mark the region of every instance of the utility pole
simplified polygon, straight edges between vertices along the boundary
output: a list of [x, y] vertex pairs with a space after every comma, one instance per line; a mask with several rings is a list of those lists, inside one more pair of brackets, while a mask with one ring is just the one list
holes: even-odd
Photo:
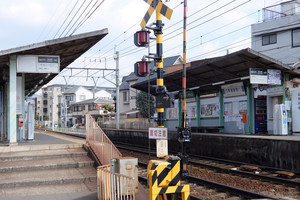
[[[157, 10], [156, 11], [156, 28], [154, 32], [156, 36], [156, 48], [157, 50], [156, 55], [156, 59], [155, 59], [157, 66], [157, 77], [156, 81], [157, 85], [156, 94], [161, 94], [166, 92], [165, 90], [163, 76], [163, 55], [162, 57], [163, 49], [163, 41], [162, 30], [163, 26], [162, 21], [162, 17], [161, 13]], [[157, 123], [159, 128], [160, 127], [164, 127], [164, 108], [157, 108], [158, 118]]]
[[120, 52], [116, 51], [116, 47], [115, 50], [115, 57], [114, 55], [116, 62], [116, 128], [119, 129], [120, 119], [120, 108], [119, 91], [119, 53]]
[[186, 177], [188, 174], [187, 163], [188, 165], [188, 156], [186, 152], [186, 143], [189, 143], [191, 139], [191, 132], [190, 127], [187, 126], [186, 121], [187, 112], [186, 111], [186, 26], [187, 6], [187, 0], [184, 0], [184, 12], [183, 19], [184, 17], [183, 24], [183, 62], [182, 83], [182, 118], [181, 127], [177, 127], [177, 137], [182, 146], [181, 158], [182, 160], [182, 177]]
[[54, 88], [53, 87], [52, 94], [52, 130], [54, 130], [54, 90], [53, 92]]

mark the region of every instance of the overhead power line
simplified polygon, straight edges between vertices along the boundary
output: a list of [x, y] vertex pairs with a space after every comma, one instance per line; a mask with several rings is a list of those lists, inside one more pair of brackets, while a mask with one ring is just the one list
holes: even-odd
[[53, 38], [56, 38], [57, 34], [59, 33], [61, 29], [64, 25], [67, 20], [70, 16], [77, 4], [78, 4], [79, 0], [77, 0], [75, 4], [71, 10], [68, 15], [65, 19], [61, 25], [59, 29], [56, 33]]

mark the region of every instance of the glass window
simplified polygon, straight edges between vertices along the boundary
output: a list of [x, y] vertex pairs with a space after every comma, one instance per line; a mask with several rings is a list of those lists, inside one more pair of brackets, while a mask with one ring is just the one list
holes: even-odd
[[267, 35], [263, 35], [262, 38], [262, 45], [265, 46], [263, 45], [268, 45], [277, 43], [277, 35], [275, 34], [271, 34]]
[[85, 100], [86, 98], [86, 96], [84, 95], [80, 95], [79, 98], [81, 100]]
[[297, 47], [300, 46], [300, 29], [296, 29], [292, 31], [292, 45], [293, 47]]
[[124, 92], [123, 95], [123, 101], [126, 102], [128, 101], [128, 92]]

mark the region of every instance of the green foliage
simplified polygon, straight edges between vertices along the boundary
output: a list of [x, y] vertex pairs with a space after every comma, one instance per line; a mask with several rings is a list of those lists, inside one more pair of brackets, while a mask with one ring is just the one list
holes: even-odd
[[100, 106], [105, 109], [104, 110], [103, 112], [106, 113], [114, 111], [115, 108], [113, 108], [115, 107], [109, 104], [104, 104]]
[[46, 121], [48, 121], [49, 120], [49, 116], [43, 116], [43, 120]]
[[[149, 102], [149, 94], [144, 92], [139, 92], [136, 97], [136, 106], [140, 112], [141, 116], [144, 118], [149, 118], [151, 115], [152, 117], [155, 112], [154, 102], [154, 98], [150, 93], [150, 105]], [[149, 115], [149, 107], [150, 109], [150, 116]]]

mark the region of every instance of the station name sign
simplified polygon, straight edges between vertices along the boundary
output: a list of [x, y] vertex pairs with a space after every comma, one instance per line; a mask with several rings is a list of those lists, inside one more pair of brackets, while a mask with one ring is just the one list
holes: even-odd
[[148, 134], [148, 138], [151, 139], [163, 140], [167, 140], [168, 138], [168, 129], [165, 127], [149, 127]]
[[251, 68], [249, 69], [250, 79], [250, 83], [252, 84], [256, 84], [281, 85], [281, 70], [271, 69], [263, 69], [255, 68]]
[[59, 73], [60, 71], [60, 57], [55, 55], [21, 55], [17, 56], [17, 72], [20, 73]]

